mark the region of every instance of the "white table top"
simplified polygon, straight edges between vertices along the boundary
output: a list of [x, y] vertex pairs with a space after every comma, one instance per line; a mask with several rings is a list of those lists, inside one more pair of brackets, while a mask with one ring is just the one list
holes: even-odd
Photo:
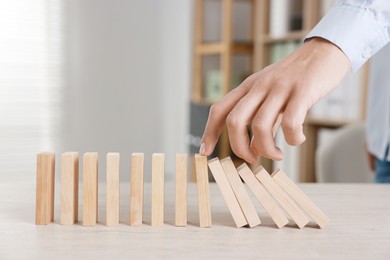
[[[166, 223], [162, 228], [150, 227], [150, 184], [145, 184], [144, 225], [140, 227], [131, 227], [127, 224], [129, 220], [129, 183], [121, 183], [121, 226], [110, 228], [104, 226], [105, 218], [105, 183], [99, 183], [99, 224], [94, 227], [84, 227], [80, 225], [65, 226], [59, 225], [59, 184], [56, 185], [55, 223], [45, 226], [35, 226], [35, 182], [27, 181], [0, 182], [0, 259], [148, 259], [152, 258], [165, 259], [256, 259], [264, 258], [297, 259], [390, 259], [390, 185], [360, 184], [303, 184], [299, 186], [325, 211], [332, 221], [324, 230], [313, 227], [306, 227], [300, 230], [293, 223], [279, 230], [258, 202], [252, 197], [263, 224], [252, 229], [246, 228], [237, 229], [216, 185], [212, 183], [210, 189], [213, 225], [211, 228], [197, 228], [198, 218], [196, 188], [193, 184], [189, 185], [189, 227], [174, 227], [174, 184], [166, 183], [165, 213]], [[79, 220], [82, 215], [82, 208], [80, 203]], [[80, 190], [80, 202], [82, 194]]]

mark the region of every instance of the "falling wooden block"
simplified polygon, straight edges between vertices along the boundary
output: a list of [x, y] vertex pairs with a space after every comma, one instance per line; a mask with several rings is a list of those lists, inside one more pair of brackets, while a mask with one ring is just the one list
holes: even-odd
[[152, 156], [152, 200], [151, 223], [152, 226], [162, 226], [164, 223], [164, 154], [160, 153], [154, 153]]
[[120, 208], [119, 210], [120, 202], [120, 169], [119, 171], [120, 163], [120, 153], [108, 153], [106, 156], [106, 199], [106, 226], [110, 227], [119, 225], [119, 218]]
[[196, 154], [195, 157], [196, 174], [197, 182], [198, 201], [199, 207], [199, 221], [200, 227], [211, 227], [212, 225], [211, 215], [210, 200], [209, 184], [208, 175], [207, 161], [207, 157]]
[[60, 223], [63, 225], [72, 225], [78, 221], [78, 193], [79, 171], [79, 152], [66, 152], [61, 155], [61, 182], [60, 197], [61, 195], [60, 204]]
[[268, 172], [261, 166], [255, 170], [255, 174], [256, 178], [260, 181], [269, 192], [278, 202], [281, 206], [293, 220], [299, 228], [303, 228], [307, 223], [308, 225], [309, 220], [303, 212], [299, 208], [294, 202], [283, 190], [272, 178]]
[[300, 207], [316, 222], [320, 228], [324, 228], [328, 224], [330, 220], [325, 214], [297, 185], [282, 171], [279, 169], [272, 174], [272, 178], [282, 187], [287, 194], [291, 196]]
[[247, 219], [246, 219], [238, 201], [235, 195], [223, 168], [218, 158], [213, 159], [208, 161], [208, 165], [226, 203], [235, 223], [238, 228], [244, 226], [248, 224]]
[[98, 209], [98, 153], [94, 152], [88, 152], [83, 155], [83, 226], [93, 226], [97, 223]]
[[289, 222], [285, 215], [274, 200], [269, 194], [261, 183], [257, 180], [255, 176], [247, 164], [244, 163], [237, 169], [239, 174], [244, 181], [252, 192], [254, 194], [261, 204], [271, 217], [279, 229], [285, 226]]
[[37, 165], [36, 172], [37, 170], [36, 183], [36, 225], [46, 225], [54, 220], [54, 194], [55, 172], [55, 152], [43, 152], [37, 154]]
[[176, 169], [175, 198], [175, 226], [187, 226], [187, 154], [176, 154]]
[[256, 210], [246, 190], [244, 185], [241, 180], [233, 162], [230, 157], [227, 157], [221, 160], [221, 164], [224, 170], [235, 195], [240, 205], [246, 219], [250, 227], [258, 226], [261, 222]]
[[144, 153], [133, 153], [131, 156], [131, 184], [130, 191], [130, 226], [138, 226], [142, 225], [143, 217], [143, 199], [144, 193], [143, 195], [144, 179]]

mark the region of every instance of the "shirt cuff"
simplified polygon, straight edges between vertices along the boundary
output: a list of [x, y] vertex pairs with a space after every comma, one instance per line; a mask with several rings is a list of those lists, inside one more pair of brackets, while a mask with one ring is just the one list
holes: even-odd
[[389, 42], [389, 30], [388, 25], [377, 20], [373, 12], [366, 8], [344, 5], [334, 5], [329, 11], [307, 36], [304, 40], [314, 37], [321, 37], [331, 42], [337, 46], [343, 51], [350, 61], [353, 72], [357, 71], [368, 59]]

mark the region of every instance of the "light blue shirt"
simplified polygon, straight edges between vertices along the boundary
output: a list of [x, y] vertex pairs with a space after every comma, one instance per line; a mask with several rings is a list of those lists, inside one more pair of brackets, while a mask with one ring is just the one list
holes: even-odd
[[357, 71], [366, 61], [381, 49], [384, 48], [373, 59], [371, 66], [371, 70], [368, 103], [367, 108], [367, 142], [369, 151], [381, 160], [385, 159], [390, 161], [390, 154], [386, 153], [390, 142], [390, 45], [386, 45], [390, 40], [390, 0], [345, 0], [336, 2], [336, 3], [309, 34], [306, 38], [317, 37], [321, 37], [330, 41], [339, 47], [345, 54], [351, 62], [351, 67], [353, 72]]

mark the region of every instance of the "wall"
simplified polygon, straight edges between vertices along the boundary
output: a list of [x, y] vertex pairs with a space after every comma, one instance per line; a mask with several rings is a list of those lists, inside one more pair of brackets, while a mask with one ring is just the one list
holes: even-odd
[[166, 153], [166, 171], [173, 176], [176, 153], [188, 153], [188, 147], [187, 140], [189, 125], [189, 111], [190, 93], [192, 72], [191, 68], [192, 54], [192, 42], [193, 0], [165, 0], [162, 9], [162, 28], [161, 32], [162, 46], [162, 71], [161, 69], [163, 94], [162, 96], [164, 112], [163, 116], [164, 120], [163, 125], [163, 149]]
[[168, 0], [163, 2], [156, 0], [134, 0], [130, 1], [120, 0], [109, 1], [99, 0], [65, 1], [66, 46], [65, 51], [66, 63], [65, 72], [64, 105], [65, 115], [63, 123], [63, 150], [75, 150], [83, 153], [87, 151], [99, 151], [99, 178], [104, 179], [106, 153], [112, 151], [121, 152], [121, 180], [129, 180], [129, 160], [131, 152], [145, 152], [145, 178], [150, 181], [150, 170], [151, 154], [155, 152], [167, 152], [166, 166], [168, 178], [173, 175], [173, 157], [175, 152], [186, 152], [185, 137], [187, 130], [187, 115], [190, 69], [190, 57], [191, 1]]

